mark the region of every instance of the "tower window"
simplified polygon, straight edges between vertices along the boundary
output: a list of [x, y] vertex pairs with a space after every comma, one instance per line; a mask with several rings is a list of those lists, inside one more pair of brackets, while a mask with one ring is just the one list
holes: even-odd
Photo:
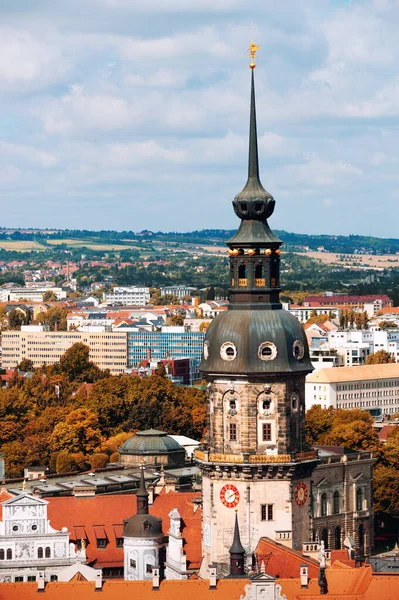
[[221, 345], [220, 351], [221, 359], [229, 361], [234, 360], [237, 354], [237, 350], [235, 346], [232, 342], [227, 342]]
[[333, 512], [334, 514], [338, 514], [340, 511], [340, 496], [338, 491], [335, 491], [333, 495]]
[[152, 565], [148, 564], [146, 564], [146, 572], [147, 574], [151, 574], [152, 572]]
[[271, 423], [263, 423], [262, 426], [262, 437], [263, 441], [271, 441], [272, 439], [272, 428]]
[[231, 410], [236, 410], [236, 402], [235, 400], [231, 400], [229, 404]]
[[136, 570], [136, 560], [132, 559], [130, 559], [130, 567], [135, 570]]
[[293, 355], [297, 360], [301, 360], [304, 356], [305, 351], [303, 342], [299, 340], [296, 340], [293, 345]]
[[273, 504], [262, 504], [261, 507], [261, 520], [264, 521], [272, 521], [273, 519]]
[[45, 550], [45, 558], [50, 558], [51, 556], [51, 549], [50, 547], [46, 547]]
[[230, 441], [236, 441], [237, 439], [237, 426], [235, 423], [231, 423], [229, 426], [229, 431]]
[[262, 406], [263, 410], [270, 410], [271, 406], [271, 400], [269, 399], [265, 400], [264, 399]]
[[240, 208], [243, 213], [246, 213], [248, 209], [248, 206], [246, 202], [241, 202], [240, 204]]
[[321, 516], [327, 516], [327, 507], [328, 509], [327, 502], [327, 494], [325, 493], [323, 493], [321, 497]]
[[6, 554], [7, 561], [8, 560], [12, 560], [12, 549], [10, 548], [8, 548]]
[[364, 493], [363, 488], [357, 488], [356, 493], [356, 510], [359, 511], [363, 510], [364, 498]]
[[5, 552], [4, 549], [0, 549], [0, 560], [4, 560], [5, 556]]
[[43, 547], [39, 547], [37, 551], [37, 555], [38, 559], [42, 559], [43, 557]]
[[259, 201], [255, 202], [254, 207], [257, 214], [261, 213], [263, 208], [263, 203]]
[[258, 357], [262, 360], [267, 360], [265, 361], [273, 360], [276, 358], [277, 354], [277, 349], [274, 343], [270, 342], [264, 342], [259, 346], [258, 351]]

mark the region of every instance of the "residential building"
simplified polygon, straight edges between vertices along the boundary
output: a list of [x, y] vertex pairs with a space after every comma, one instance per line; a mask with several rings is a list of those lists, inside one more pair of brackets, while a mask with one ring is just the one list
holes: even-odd
[[289, 303], [283, 303], [283, 308], [288, 311], [294, 316], [304, 325], [308, 320], [308, 319], [316, 314], [317, 316], [327, 314], [331, 315], [331, 318], [339, 319], [342, 313], [342, 309], [330, 302], [330, 304], [324, 305], [316, 305], [311, 307], [305, 306], [293, 305]]
[[334, 369], [321, 369], [307, 376], [305, 385], [306, 409], [316, 404], [320, 404], [324, 408], [332, 407], [346, 409], [359, 408], [363, 410], [372, 411], [372, 414], [392, 414], [399, 411], [399, 364], [393, 363], [338, 368]]
[[348, 309], [348, 308], [358, 312], [369, 311], [372, 306], [372, 314], [375, 314], [383, 308], [392, 306], [392, 301], [386, 294], [376, 295], [334, 295], [322, 296], [307, 296], [303, 301], [303, 307], [309, 307], [330, 306], [332, 305]]
[[142, 361], [150, 359], [159, 360], [186, 358], [190, 358], [190, 381], [191, 383], [199, 378], [198, 366], [201, 359], [202, 353], [203, 343], [205, 336], [205, 332], [194, 332], [188, 331], [183, 327], [162, 327], [160, 331], [127, 331], [127, 340], [128, 368], [134, 368], [139, 366]]
[[14, 301], [18, 302], [22, 300], [29, 302], [43, 302], [44, 296], [47, 292], [53, 292], [56, 296], [59, 301], [67, 297], [67, 292], [58, 287], [48, 287], [38, 288], [22, 287], [20, 288], [11, 288], [7, 291], [9, 296], [6, 301]]
[[[395, 359], [399, 363], [399, 329], [381, 329], [377, 326], [366, 330], [342, 330], [327, 332], [329, 349], [335, 349], [340, 353], [347, 357], [345, 362], [346, 366], [352, 366], [352, 364], [363, 364], [368, 355], [383, 350], [390, 353]], [[354, 358], [354, 360], [348, 360], [348, 356]]]
[[117, 305], [121, 305], [144, 306], [148, 304], [150, 299], [150, 292], [148, 287], [115, 287], [112, 292], [109, 293], [103, 292], [103, 302], [108, 304]]
[[176, 285], [174, 286], [169, 286], [161, 287], [161, 296], [170, 295], [174, 295], [181, 299], [182, 299], [186, 296], [192, 296], [193, 293], [197, 288], [181, 285]]
[[20, 331], [5, 331], [2, 335], [2, 367], [8, 369], [13, 369], [24, 359], [31, 359], [35, 368], [42, 366], [44, 363], [48, 365], [59, 362], [61, 356], [75, 343], [82, 343], [90, 347], [90, 358], [100, 369], [109, 369], [112, 374], [120, 374], [125, 372], [127, 364], [127, 333], [122, 331], [90, 332], [70, 331], [66, 332], [62, 331], [53, 332], [47, 331], [36, 331], [36, 327], [31, 330], [28, 326]]

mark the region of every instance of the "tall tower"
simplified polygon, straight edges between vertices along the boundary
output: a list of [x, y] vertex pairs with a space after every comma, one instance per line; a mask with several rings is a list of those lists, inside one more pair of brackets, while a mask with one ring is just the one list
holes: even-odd
[[257, 47], [251, 42], [251, 88], [248, 179], [244, 188], [233, 200], [234, 213], [241, 219], [239, 229], [227, 243], [230, 257], [230, 301], [228, 309], [212, 322], [206, 335], [200, 368], [208, 383], [208, 430], [205, 448], [195, 454], [203, 476], [203, 566], [201, 574], [205, 576], [208, 563], [218, 563], [220, 571], [227, 571], [229, 546], [233, 535], [235, 507], [240, 526], [241, 538], [248, 556], [254, 551], [261, 535], [299, 549], [302, 542], [310, 539], [310, 475], [315, 465], [315, 453], [305, 447], [304, 417], [305, 413], [305, 377], [312, 369], [306, 337], [299, 321], [283, 308], [280, 302], [280, 247], [282, 243], [271, 230], [267, 221], [274, 211], [275, 200], [262, 186], [259, 175], [254, 73], [254, 55]]

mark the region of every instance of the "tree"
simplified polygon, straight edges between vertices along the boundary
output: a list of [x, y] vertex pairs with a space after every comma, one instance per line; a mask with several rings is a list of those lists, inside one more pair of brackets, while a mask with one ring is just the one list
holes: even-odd
[[58, 300], [58, 298], [56, 294], [51, 290], [47, 290], [43, 295], [43, 302], [56, 301]]
[[90, 454], [97, 451], [102, 444], [103, 440], [99, 426], [97, 414], [86, 409], [82, 408], [71, 411], [64, 420], [56, 425], [53, 432], [50, 437], [50, 446], [53, 451], [62, 450], [66, 450], [73, 453], [82, 452], [85, 454]]
[[156, 375], [160, 377], [166, 377], [167, 372], [166, 371], [165, 364], [161, 361], [159, 362], [158, 362], [156, 370]]
[[17, 370], [25, 372], [31, 371], [34, 369], [34, 365], [32, 360], [25, 358], [17, 365]]
[[367, 357], [366, 362], [367, 365], [378, 364], [382, 364], [395, 363], [395, 358], [390, 353], [383, 349], [382, 349], [373, 354], [371, 354]]
[[211, 322], [212, 321], [202, 321], [199, 326], [199, 331], [202, 332], [206, 332], [208, 329]]
[[66, 473], [70, 472], [87, 470], [90, 466], [85, 457], [83, 453], [71, 453], [65, 450], [58, 453], [56, 457], [56, 473]]
[[90, 348], [83, 343], [79, 342], [71, 346], [60, 358], [59, 366], [61, 371], [65, 373], [70, 381], [84, 381], [90, 383], [99, 379], [109, 376], [109, 372], [101, 370], [89, 360]]
[[179, 314], [174, 314], [176, 315], [173, 315], [167, 319], [167, 324], [171, 326], [183, 326], [184, 324], [184, 319], [183, 315]]
[[55, 306], [51, 306], [46, 312], [42, 312], [38, 313], [35, 319], [35, 323], [45, 324], [49, 326], [52, 331], [56, 329], [59, 331], [67, 331], [67, 318], [68, 310], [66, 309]]
[[30, 320], [30, 312], [27, 308], [26, 312], [19, 309], [13, 309], [9, 312], [8, 317], [9, 329], [14, 330], [20, 330], [22, 325], [29, 324]]
[[309, 446], [319, 443], [323, 443], [323, 436], [327, 434], [331, 430], [333, 423], [333, 409], [324, 409], [319, 405], [313, 405], [306, 413], [305, 427], [306, 437], [306, 441]]
[[93, 453], [89, 458], [91, 469], [102, 469], [108, 464], [109, 460], [108, 454], [104, 453]]

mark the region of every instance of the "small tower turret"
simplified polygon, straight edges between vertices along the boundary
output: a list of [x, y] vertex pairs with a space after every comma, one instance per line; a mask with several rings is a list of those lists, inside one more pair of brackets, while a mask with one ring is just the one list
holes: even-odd
[[236, 510], [235, 517], [235, 522], [233, 543], [229, 550], [230, 558], [230, 577], [245, 577], [245, 550], [241, 543], [238, 520], [237, 513]]

